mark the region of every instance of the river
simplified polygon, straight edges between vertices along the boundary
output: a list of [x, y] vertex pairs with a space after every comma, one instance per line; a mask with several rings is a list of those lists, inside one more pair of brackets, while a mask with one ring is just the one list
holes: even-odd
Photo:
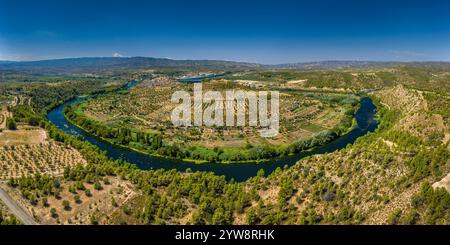
[[[377, 109], [369, 97], [362, 98], [360, 107], [355, 114], [357, 125], [352, 131], [323, 146], [310, 151], [297, 154], [260, 163], [234, 163], [230, 164], [212, 163], [207, 163], [197, 164], [190, 162], [146, 155], [126, 148], [114, 145], [99, 138], [91, 135], [67, 121], [64, 116], [64, 107], [85, 100], [90, 97], [78, 97], [63, 104], [55, 108], [48, 113], [47, 117], [54, 125], [68, 133], [75, 136], [80, 136], [85, 140], [96, 146], [103, 151], [106, 151], [108, 156], [114, 159], [122, 159], [130, 163], [135, 164], [138, 168], [146, 170], [151, 169], [176, 169], [180, 171], [185, 171], [189, 169], [193, 171], [208, 171], [213, 172], [218, 175], [223, 175], [228, 179], [232, 178], [237, 181], [243, 181], [251, 177], [255, 176], [258, 170], [263, 169], [268, 175], [278, 167], [282, 168], [286, 165], [290, 166], [294, 164], [299, 160], [307, 156], [332, 152], [344, 148], [349, 144], [352, 144], [357, 138], [375, 130], [379, 124], [374, 118]], [[132, 81], [124, 88], [128, 89], [134, 86], [136, 82]]]
[[225, 75], [225, 73], [220, 73], [222, 74], [211, 74], [195, 77], [185, 77], [181, 78], [178, 80], [179, 82], [188, 83], [197, 83], [202, 81], [206, 79], [217, 78], [221, 77]]

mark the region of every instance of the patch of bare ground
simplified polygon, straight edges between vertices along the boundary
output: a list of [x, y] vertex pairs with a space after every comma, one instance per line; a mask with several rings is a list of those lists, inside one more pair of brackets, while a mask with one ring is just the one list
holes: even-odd
[[397, 144], [391, 141], [385, 139], [381, 139], [383, 143], [384, 143], [391, 149], [389, 150], [393, 150], [396, 146], [397, 148]]
[[0, 133], [0, 146], [7, 146], [27, 144], [38, 144], [46, 142], [47, 136], [45, 130], [35, 127], [23, 126], [19, 126], [17, 130], [5, 130]]
[[6, 108], [6, 106], [3, 106], [0, 111], [0, 129], [5, 129], [6, 127], [6, 119], [11, 116], [11, 114]]
[[261, 199], [266, 205], [269, 204], [275, 204], [277, 201], [280, 188], [279, 186], [274, 186], [271, 188], [266, 189], [262, 190], [259, 190], [258, 193]]
[[[438, 188], [442, 187], [445, 188], [450, 194], [450, 173], [441, 180], [437, 182], [436, 182], [432, 185], [434, 188]], [[450, 165], [450, 161], [449, 159], [449, 163]]]

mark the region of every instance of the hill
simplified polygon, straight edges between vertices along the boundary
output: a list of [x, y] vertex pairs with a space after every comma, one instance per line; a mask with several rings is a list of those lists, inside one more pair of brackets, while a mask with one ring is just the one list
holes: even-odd
[[210, 60], [175, 60], [163, 58], [141, 57], [86, 57], [84, 58], [74, 58], [47, 60], [15, 62], [11, 63], [10, 62], [0, 63], [0, 70], [42, 72], [78, 72], [99, 71], [115, 69], [121, 70], [128, 69], [161, 68], [185, 68], [208, 69], [212, 70], [217, 69], [231, 69], [256, 68], [262, 65], [248, 63], [228, 61]]
[[351, 60], [347, 61], [335, 60], [331, 60], [329, 61], [305, 62], [295, 63], [291, 63], [272, 65], [267, 65], [266, 68], [285, 69], [303, 69], [307, 70], [322, 69], [340, 69], [363, 68], [384, 68], [396, 66], [422, 67], [448, 68], [450, 66], [450, 62], [408, 62], [386, 61], [357, 61]]
[[382, 68], [398, 66], [423, 67], [446, 68], [450, 68], [450, 62], [395, 62], [373, 61], [326, 61], [308, 62], [267, 65], [252, 63], [230, 61], [214, 60], [177, 60], [164, 58], [144, 57], [85, 57], [81, 58], [71, 58], [33, 61], [0, 61], [0, 71], [11, 71], [39, 73], [64, 73], [103, 71], [114, 70], [145, 69], [164, 69], [168, 68], [175, 69], [217, 70], [237, 70], [260, 69], [288, 69], [311, 70], [324, 69], [324, 70], [368, 68]]

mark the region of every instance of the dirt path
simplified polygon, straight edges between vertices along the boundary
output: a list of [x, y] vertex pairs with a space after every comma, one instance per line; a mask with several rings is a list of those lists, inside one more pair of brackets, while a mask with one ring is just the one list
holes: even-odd
[[24, 224], [27, 225], [38, 225], [38, 223], [34, 220], [35, 219], [31, 216], [25, 211], [16, 203], [14, 199], [12, 199], [10, 195], [0, 187], [0, 198], [6, 205], [15, 216], [18, 219]]
[[6, 107], [4, 108], [0, 108], [0, 128], [6, 128], [6, 118], [10, 117], [11, 116], [9, 112], [7, 111]]
[[450, 191], [450, 172], [448, 175], [443, 178], [443, 179], [438, 182], [437, 182], [432, 185], [434, 189], [435, 188], [439, 188], [441, 187], [445, 188], [449, 193]]

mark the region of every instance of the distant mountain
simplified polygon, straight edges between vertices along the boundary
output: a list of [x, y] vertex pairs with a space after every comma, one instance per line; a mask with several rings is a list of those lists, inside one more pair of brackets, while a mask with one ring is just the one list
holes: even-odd
[[312, 62], [292, 63], [273, 65], [269, 65], [265, 68], [286, 69], [331, 69], [366, 68], [376, 68], [389, 67], [403, 65], [413, 66], [420, 67], [427, 67], [431, 66], [436, 67], [450, 67], [450, 62], [406, 62], [384, 61], [319, 61], [317, 62]]
[[261, 67], [261, 65], [249, 63], [228, 61], [210, 60], [175, 60], [162, 58], [140, 57], [91, 57], [87, 58], [74, 58], [47, 60], [6, 63], [0, 63], [0, 70], [11, 70], [22, 71], [22, 70], [38, 72], [38, 71], [47, 72], [81, 72], [117, 69], [131, 69], [154, 68], [186, 68], [209, 69], [231, 69], [254, 68]]
[[383, 62], [361, 61], [318, 61], [316, 62], [309, 62], [291, 63], [272, 65], [273, 68], [282, 68], [286, 69], [290, 68], [295, 69], [330, 69], [351, 68], [357, 68], [377, 66], [383, 65], [394, 65], [398, 63], [394, 62]]
[[0, 60], [0, 66], [2, 64], [6, 64], [15, 63], [15, 61], [14, 61]]
[[0, 70], [52, 73], [94, 72], [99, 71], [115, 70], [134, 69], [175, 68], [179, 69], [226, 70], [259, 69], [303, 69], [307, 70], [314, 69], [334, 69], [384, 67], [389, 67], [403, 65], [425, 67], [433, 66], [450, 68], [450, 62], [392, 62], [370, 61], [326, 61], [310, 62], [294, 63], [271, 65], [265, 65], [253, 63], [213, 60], [176, 60], [163, 58], [141, 57], [91, 57], [89, 58], [74, 58], [34, 61], [19, 62], [5, 61], [0, 61]]

